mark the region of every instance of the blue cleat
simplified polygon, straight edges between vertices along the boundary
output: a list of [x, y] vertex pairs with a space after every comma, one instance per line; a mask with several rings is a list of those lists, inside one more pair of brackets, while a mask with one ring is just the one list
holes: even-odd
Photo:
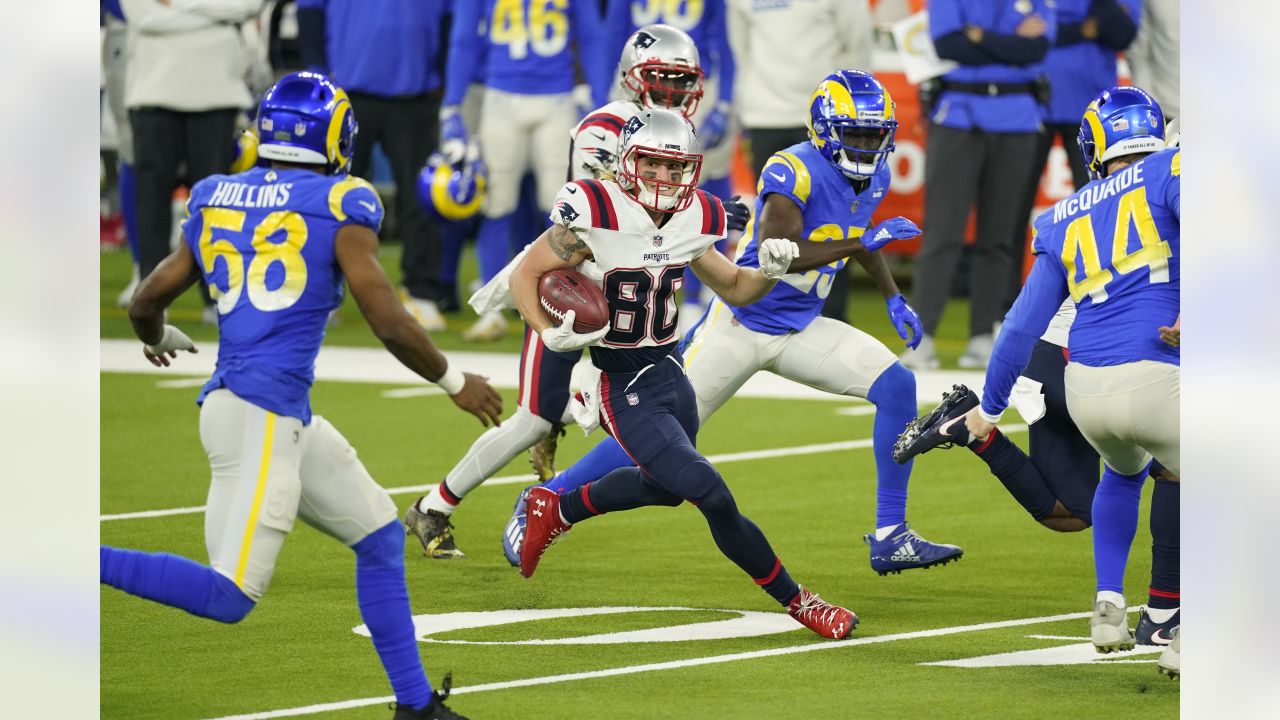
[[909, 522], [900, 524], [884, 541], [876, 541], [874, 533], [864, 536], [864, 540], [870, 545], [870, 560], [872, 569], [882, 576], [891, 573], [899, 573], [905, 570], [930, 567], [945, 564], [962, 557], [964, 551], [958, 546], [929, 542], [910, 529]]
[[521, 563], [521, 550], [523, 545], [527, 521], [526, 510], [526, 499], [530, 490], [539, 485], [533, 484], [522, 489], [515, 503], [512, 514], [504, 529], [502, 541], [504, 555], [509, 563], [515, 568], [519, 568]]
[[1180, 610], [1175, 612], [1165, 623], [1156, 623], [1150, 617], [1145, 607], [1140, 612], [1137, 626], [1135, 632], [1137, 645], [1166, 646], [1171, 644], [1174, 630], [1180, 625]]

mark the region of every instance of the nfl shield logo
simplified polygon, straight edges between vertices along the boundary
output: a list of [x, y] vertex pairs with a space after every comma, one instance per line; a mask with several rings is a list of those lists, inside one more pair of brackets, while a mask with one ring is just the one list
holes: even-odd
[[299, 123], [295, 124], [294, 130], [294, 134], [298, 136], [304, 136], [306, 132], [306, 125], [300, 121]]
[[859, 200], [855, 199], [850, 208], [850, 213], [856, 212], [860, 204]]
[[626, 397], [627, 401], [630, 406], [634, 406], [638, 405], [639, 399], [637, 393], [627, 393]]
[[664, 241], [664, 237], [659, 234], [655, 234], [652, 241], [654, 247], [661, 247]]

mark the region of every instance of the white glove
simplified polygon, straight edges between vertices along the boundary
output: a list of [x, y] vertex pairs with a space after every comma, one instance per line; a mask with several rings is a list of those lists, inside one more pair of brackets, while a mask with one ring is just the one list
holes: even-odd
[[144, 355], [155, 366], [169, 366], [169, 358], [176, 357], [177, 351], [184, 351], [194, 353], [198, 352], [192, 340], [175, 326], [166, 324], [160, 341], [153, 345], [144, 345]]
[[572, 330], [576, 315], [576, 311], [568, 309], [560, 326], [547, 328], [541, 334], [541, 340], [548, 349], [558, 352], [568, 352], [578, 350], [596, 343], [608, 333], [610, 329], [609, 324], [594, 332], [586, 334], [578, 334]]
[[787, 273], [792, 261], [799, 256], [799, 245], [793, 241], [783, 238], [769, 238], [760, 243], [758, 254], [759, 267], [764, 277], [770, 280], [777, 280]]

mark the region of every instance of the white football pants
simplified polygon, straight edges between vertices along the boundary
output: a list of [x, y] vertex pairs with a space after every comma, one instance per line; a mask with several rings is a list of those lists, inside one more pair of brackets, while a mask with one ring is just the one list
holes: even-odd
[[1134, 475], [1142, 471], [1153, 456], [1176, 475], [1180, 475], [1180, 367], [1171, 364], [1152, 361], [1141, 361], [1096, 368], [1069, 361], [1064, 376], [1065, 392], [1069, 413], [1083, 435], [1098, 452], [1108, 467], [1123, 475]]
[[532, 95], [515, 94], [487, 87], [483, 96], [479, 135], [482, 156], [489, 172], [487, 192], [483, 213], [486, 218], [503, 217], [517, 208], [521, 179], [531, 167], [536, 177], [538, 203], [540, 208], [549, 212], [559, 191], [568, 178], [569, 133], [578, 121], [578, 112], [570, 94]]

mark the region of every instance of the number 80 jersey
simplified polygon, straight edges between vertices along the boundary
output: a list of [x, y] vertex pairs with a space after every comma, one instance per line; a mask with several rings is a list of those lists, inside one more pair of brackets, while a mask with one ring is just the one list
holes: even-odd
[[724, 207], [717, 198], [698, 189], [689, 207], [672, 215], [661, 228], [656, 226], [647, 211], [613, 181], [579, 180], [562, 187], [550, 220], [573, 231], [590, 249], [600, 276], [591, 278], [600, 282], [609, 305], [611, 330], [591, 352], [596, 366], [607, 372], [634, 372], [674, 351], [678, 324], [678, 303], [674, 294], [682, 283], [684, 269], [726, 234]]
[[308, 394], [314, 378], [314, 362], [324, 336], [328, 315], [341, 304], [343, 279], [335, 257], [335, 238], [340, 227], [353, 222], [378, 231], [384, 212], [376, 191], [365, 180], [347, 175], [328, 176], [305, 170], [256, 168], [242, 174], [209, 176], [193, 187], [182, 232], [214, 299], [219, 317], [219, 349], [215, 372], [202, 390], [199, 401], [210, 391], [224, 387], [257, 406], [310, 423]]

